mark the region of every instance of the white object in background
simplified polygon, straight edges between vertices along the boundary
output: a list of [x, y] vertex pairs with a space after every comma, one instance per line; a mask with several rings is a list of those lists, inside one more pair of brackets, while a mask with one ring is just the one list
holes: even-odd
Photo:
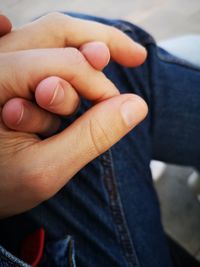
[[190, 187], [197, 197], [197, 199], [200, 203], [200, 176], [198, 172], [196, 171], [195, 171], [189, 176], [188, 181], [188, 186]]
[[159, 42], [159, 46], [163, 48], [172, 54], [189, 62], [197, 66], [200, 66], [200, 35], [194, 34], [190, 34], [192, 35], [187, 35], [169, 39], [164, 41]]
[[156, 181], [161, 177], [164, 172], [166, 168], [166, 164], [162, 162], [154, 160], [152, 160], [150, 164], [150, 166], [152, 174], [153, 180]]

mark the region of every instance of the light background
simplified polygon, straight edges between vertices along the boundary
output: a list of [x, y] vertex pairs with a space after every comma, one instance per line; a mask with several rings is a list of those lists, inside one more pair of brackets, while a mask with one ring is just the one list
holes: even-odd
[[29, 21], [35, 17], [46, 12], [64, 10], [88, 13], [103, 16], [126, 19], [142, 26], [154, 35], [159, 40], [168, 38], [168, 37], [180, 35], [187, 33], [200, 33], [200, 0], [70, 0], [72, 1], [66, 0], [0, 0], [0, 10], [2, 11], [12, 19], [14, 25], [17, 26], [21, 25]]

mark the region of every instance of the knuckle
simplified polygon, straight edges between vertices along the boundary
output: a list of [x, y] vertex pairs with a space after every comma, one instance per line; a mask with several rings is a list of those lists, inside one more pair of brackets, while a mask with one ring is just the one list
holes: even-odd
[[63, 47], [67, 46], [68, 42], [68, 38], [69, 38], [66, 33], [70, 27], [70, 23], [73, 19], [73, 18], [65, 14], [64, 14], [57, 12], [52, 12], [48, 14], [40, 19], [41, 23], [42, 22], [45, 29], [45, 35], [47, 31], [51, 37], [52, 38], [54, 38], [56, 43], [60, 42], [62, 44], [58, 47]]
[[112, 146], [112, 143], [109, 136], [108, 132], [102, 125], [98, 119], [92, 118], [89, 122], [89, 133], [93, 149], [94, 149], [96, 155], [97, 154], [99, 156], [109, 148]]
[[49, 34], [50, 38], [54, 39], [54, 40], [57, 44], [60, 43], [59, 47], [63, 47], [67, 45], [68, 39], [67, 34], [65, 34], [65, 29], [69, 28], [69, 22], [70, 22], [72, 18], [70, 16], [57, 12], [52, 12], [40, 18], [38, 21], [44, 29], [45, 33], [45, 35]]
[[63, 21], [64, 18], [68, 18], [70, 16], [67, 16], [59, 12], [54, 12], [56, 11], [52, 12], [51, 12], [44, 16], [44, 19], [48, 21], [49, 21], [49, 20], [54, 22], [55, 23], [59, 22], [61, 20]]

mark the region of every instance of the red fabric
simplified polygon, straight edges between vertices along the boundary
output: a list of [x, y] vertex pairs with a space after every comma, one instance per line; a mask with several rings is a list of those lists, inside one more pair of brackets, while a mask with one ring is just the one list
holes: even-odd
[[42, 257], [44, 246], [45, 237], [45, 233], [43, 228], [40, 228], [40, 229], [29, 235], [23, 240], [21, 250], [21, 259], [33, 267], [37, 267]]

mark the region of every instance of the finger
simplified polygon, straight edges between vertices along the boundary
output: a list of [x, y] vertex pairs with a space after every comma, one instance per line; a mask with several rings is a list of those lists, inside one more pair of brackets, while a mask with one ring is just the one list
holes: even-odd
[[107, 46], [102, 42], [90, 42], [92, 43], [83, 44], [85, 45], [81, 46], [79, 50], [80, 50], [87, 60], [94, 68], [98, 70], [102, 70], [105, 66], [106, 67], [110, 60], [110, 52]]
[[36, 87], [35, 96], [36, 100], [39, 106], [43, 107], [42, 108], [54, 113], [61, 115], [70, 115], [74, 113], [77, 109], [79, 105], [80, 101], [79, 97], [75, 89], [69, 83], [62, 79], [57, 77], [49, 77], [39, 83], [40, 84]]
[[[1, 129], [1, 134], [4, 140], [1, 149], [2, 161], [0, 161], [1, 166], [1, 170], [4, 180], [1, 197], [4, 200], [0, 206], [1, 213], [1, 217], [7, 217], [27, 210], [39, 204], [52, 196], [59, 190], [84, 166], [90, 161], [105, 151], [126, 134], [144, 118], [147, 112], [147, 108], [145, 102], [138, 97], [128, 94], [114, 97], [104, 101], [91, 108], [72, 124], [61, 133], [42, 141], [36, 136], [32, 134], [20, 133]], [[21, 192], [14, 198], [12, 197], [14, 192]]]
[[126, 35], [116, 28], [98, 23], [74, 18], [58, 13], [53, 13], [42, 17], [38, 20], [31, 23], [19, 29], [14, 31], [0, 40], [0, 51], [4, 52], [37, 48], [62, 47], [71, 46], [79, 48], [80, 47], [87, 42], [98, 41], [104, 42], [108, 47], [111, 53], [111, 57], [119, 63], [128, 66], [136, 66], [142, 64], [146, 58], [147, 54], [146, 50], [142, 46], [135, 42]]
[[0, 37], [5, 35], [11, 31], [12, 27], [12, 25], [10, 21], [5, 15], [1, 14], [0, 15]]
[[64, 48], [60, 49], [46, 49], [21, 51], [10, 53], [4, 53], [0, 54], [0, 80], [5, 92], [0, 95], [0, 103], [1, 105], [10, 99], [17, 96], [28, 99], [32, 99], [36, 86], [44, 79], [51, 76], [57, 76], [69, 82], [77, 91], [81, 95], [89, 100], [98, 101], [114, 96], [120, 93], [111, 81], [107, 79], [103, 73], [92, 68], [80, 51], [74, 48]]
[[48, 136], [52, 134], [58, 130], [60, 123], [60, 121], [58, 117], [47, 112], [43, 110], [33, 103], [28, 101], [24, 99], [14, 98], [6, 103], [2, 110], [2, 117], [3, 121], [8, 128], [19, 131], [23, 132], [36, 133], [40, 134], [44, 136]]
[[[147, 113], [147, 107], [144, 101], [135, 95], [127, 94], [125, 95], [120, 95], [104, 101], [91, 108], [61, 133], [36, 144], [31, 148], [31, 162], [25, 166], [29, 170], [34, 170], [37, 178], [31, 179], [35, 181], [39, 179], [39, 188], [42, 190], [44, 198], [48, 198], [54, 194], [78, 171], [89, 162], [104, 152], [125, 135], [145, 117]], [[45, 169], [45, 174], [41, 175], [40, 170]], [[31, 166], [32, 161], [35, 167]], [[34, 171], [31, 176], [34, 177]], [[26, 152], [26, 156], [29, 157], [29, 156]]]

